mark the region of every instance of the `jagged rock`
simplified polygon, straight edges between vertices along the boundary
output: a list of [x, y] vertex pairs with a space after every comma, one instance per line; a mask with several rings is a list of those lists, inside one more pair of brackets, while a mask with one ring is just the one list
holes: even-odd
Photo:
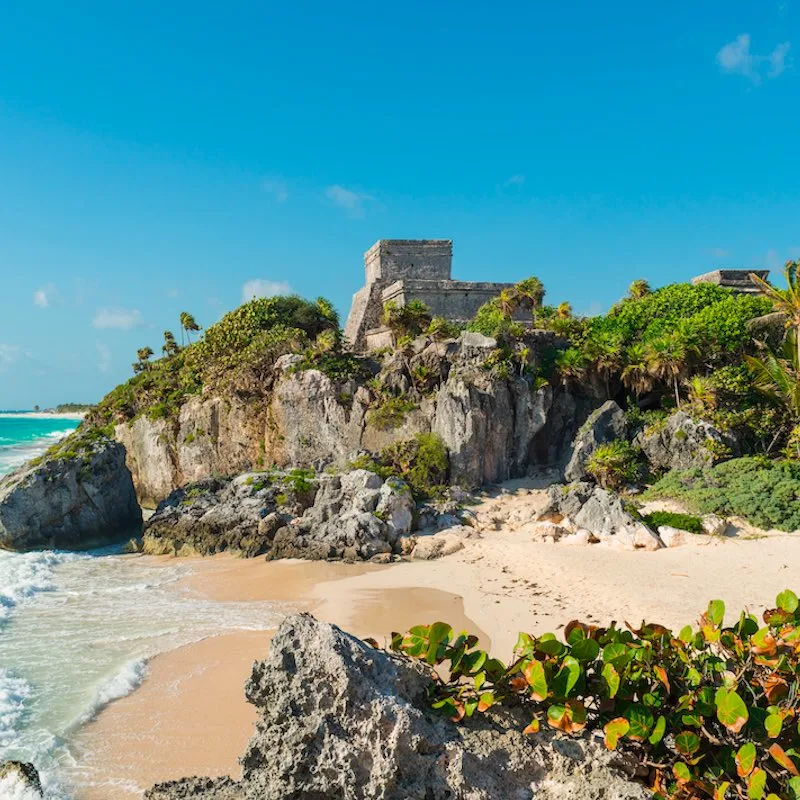
[[145, 792], [144, 800], [205, 800], [247, 800], [243, 785], [227, 777], [221, 778], [193, 778], [163, 783]]
[[413, 523], [414, 501], [408, 486], [402, 481], [391, 478], [385, 481], [376, 474], [363, 470], [355, 470], [338, 476], [325, 474], [311, 478], [293, 472], [247, 473], [232, 479], [209, 479], [175, 491], [164, 501], [146, 524], [143, 551], [150, 554], [207, 555], [228, 550], [247, 557], [265, 555], [271, 559], [290, 557], [317, 559], [368, 560], [381, 553], [392, 553], [399, 537], [408, 534]]
[[705, 533], [711, 536], [723, 536], [727, 530], [729, 524], [727, 520], [715, 514], [707, 514], [702, 517], [702, 526]]
[[18, 761], [8, 761], [0, 764], [0, 797], [12, 800], [31, 800], [35, 797], [43, 797], [43, 792], [38, 772], [32, 763]]
[[665, 420], [664, 425], [652, 426], [637, 435], [635, 442], [641, 449], [651, 467], [656, 470], [680, 470], [713, 465], [724, 453], [735, 454], [738, 449], [736, 440], [713, 427], [710, 423], [695, 420], [683, 411], [677, 411]]
[[0, 479], [0, 549], [27, 550], [42, 548], [86, 548], [112, 542], [141, 525], [141, 510], [138, 506], [130, 473], [125, 465], [125, 450], [123, 446], [107, 438], [100, 438], [64, 456], [48, 457], [30, 462], [16, 471]]
[[571, 455], [564, 472], [564, 479], [569, 482], [582, 480], [586, 475], [586, 464], [589, 458], [599, 445], [606, 444], [614, 440], [627, 438], [627, 419], [624, 412], [614, 400], [608, 400], [591, 414], [579, 431], [573, 443]]
[[626, 511], [620, 498], [612, 493], [587, 482], [580, 482], [573, 484], [552, 486], [548, 488], [549, 506], [542, 511], [542, 517], [552, 519], [554, 514], [569, 518], [575, 526], [588, 530], [594, 538], [603, 543], [626, 549], [638, 549], [653, 550], [661, 548], [663, 544], [657, 535], [641, 521]]
[[701, 534], [697, 534], [670, 526], [664, 525], [658, 527], [658, 533], [661, 540], [665, 546], [669, 548], [690, 545], [704, 545], [709, 543], [708, 538]]
[[464, 539], [469, 538], [474, 535], [474, 530], [465, 526], [457, 526], [432, 534], [417, 537], [416, 544], [411, 552], [411, 557], [416, 560], [431, 560], [449, 555], [464, 549]]
[[[431, 710], [426, 693], [430, 679], [425, 666], [378, 650], [330, 625], [303, 614], [286, 619], [273, 639], [267, 660], [256, 663], [246, 689], [247, 699], [257, 707], [261, 719], [243, 757], [242, 796], [252, 800], [495, 800], [642, 800], [649, 796], [643, 786], [627, 781], [614, 766], [621, 760], [596, 739], [561, 738], [548, 731], [531, 737], [520, 733], [530, 720], [523, 710], [497, 708], [458, 726]], [[185, 787], [199, 786], [196, 778], [151, 789], [147, 800], [176, 800], [187, 797], [220, 800], [217, 781], [207, 793], [187, 794]]]

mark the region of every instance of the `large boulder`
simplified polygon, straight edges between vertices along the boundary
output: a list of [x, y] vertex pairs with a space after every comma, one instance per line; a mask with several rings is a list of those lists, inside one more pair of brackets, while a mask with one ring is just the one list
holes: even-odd
[[641, 449], [651, 467], [656, 470], [683, 470], [696, 467], [707, 467], [726, 456], [735, 455], [738, 449], [736, 439], [719, 431], [708, 422], [696, 420], [683, 411], [677, 411], [666, 419], [662, 425], [650, 426], [637, 435], [635, 442]]
[[39, 775], [33, 764], [17, 761], [8, 761], [0, 764], [0, 798], [7, 800], [34, 800], [44, 797]]
[[105, 437], [92, 440], [67, 440], [57, 454], [32, 461], [16, 471], [0, 479], [0, 548], [21, 551], [45, 548], [86, 548], [111, 542], [132, 531], [138, 532], [142, 519], [130, 472], [125, 465], [125, 447]]
[[427, 693], [431, 675], [420, 663], [392, 656], [306, 614], [285, 619], [272, 641], [268, 659], [256, 663], [246, 689], [247, 698], [259, 711], [257, 728], [242, 759], [243, 777], [239, 785], [219, 780], [206, 783], [196, 779], [153, 787], [145, 796], [147, 800], [176, 800], [192, 796], [204, 800], [323, 800], [497, 800], [502, 797], [517, 800], [643, 800], [649, 796], [643, 786], [628, 781], [614, 768], [615, 758], [597, 739], [561, 738], [548, 731], [532, 737], [521, 734], [529, 719], [521, 709], [499, 709], [477, 716], [464, 725], [457, 725], [431, 710]]
[[627, 435], [627, 419], [625, 413], [619, 405], [612, 400], [608, 400], [599, 408], [592, 412], [584, 424], [580, 429], [573, 443], [570, 457], [564, 472], [564, 478], [566, 482], [581, 481], [586, 475], [586, 465], [590, 457], [600, 445], [606, 444], [618, 439], [624, 439]]
[[589, 482], [578, 482], [567, 485], [554, 484], [547, 489], [549, 502], [542, 512], [542, 518], [560, 521], [567, 518], [578, 529], [585, 529], [599, 542], [625, 549], [636, 549], [655, 550], [663, 547], [660, 537], [639, 519], [625, 509], [622, 498]]

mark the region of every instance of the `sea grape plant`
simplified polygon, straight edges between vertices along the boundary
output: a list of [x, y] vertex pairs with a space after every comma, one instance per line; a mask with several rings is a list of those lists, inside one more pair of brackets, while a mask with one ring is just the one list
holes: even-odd
[[696, 629], [689, 625], [676, 634], [661, 625], [643, 623], [638, 629], [613, 623], [607, 628], [572, 621], [563, 630], [563, 641], [550, 632], [540, 636], [520, 633], [511, 663], [507, 665], [478, 648], [478, 638], [439, 622], [392, 635], [391, 649], [431, 665], [431, 705], [458, 723], [508, 701], [528, 709], [530, 721], [523, 733], [535, 734], [545, 725], [569, 735], [602, 728], [608, 750], [623, 750], [639, 762], [655, 797], [664, 800], [800, 800], [800, 603], [795, 593], [787, 590], [778, 595], [775, 608], [765, 611], [761, 620], [743, 611], [730, 626], [724, 627], [725, 604], [712, 600]]

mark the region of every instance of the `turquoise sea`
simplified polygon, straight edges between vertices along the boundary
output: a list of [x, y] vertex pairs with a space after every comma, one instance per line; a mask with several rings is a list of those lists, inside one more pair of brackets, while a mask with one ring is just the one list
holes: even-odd
[[[134, 690], [146, 676], [150, 659], [162, 652], [221, 633], [237, 630], [262, 630], [275, 627], [287, 609], [280, 604], [264, 602], [214, 602], [188, 589], [184, 580], [195, 568], [189, 558], [168, 562], [141, 556], [123, 556], [116, 549], [77, 553], [44, 551], [17, 553], [0, 550], [0, 762], [11, 759], [33, 762], [42, 774], [46, 800], [79, 800], [83, 788], [92, 787], [109, 800], [138, 800], [146, 787], [128, 783], [97, 784], [93, 767], [93, 753], [76, 750], [76, 733], [108, 704]], [[0, 473], [6, 473], [40, 452], [77, 425], [77, 420], [37, 419], [0, 413]], [[0, 780], [0, 800], [33, 800], [32, 796], [12, 781]]]
[[6, 474], [29, 459], [42, 452], [52, 443], [76, 428], [80, 421], [79, 419], [50, 418], [41, 418], [27, 415], [22, 412], [0, 412], [0, 475]]

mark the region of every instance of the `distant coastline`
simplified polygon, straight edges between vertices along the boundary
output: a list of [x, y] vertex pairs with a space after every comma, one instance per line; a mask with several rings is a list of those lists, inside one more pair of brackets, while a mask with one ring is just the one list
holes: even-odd
[[17, 418], [40, 419], [53, 419], [82, 420], [86, 415], [86, 411], [63, 412], [49, 411], [42, 411], [0, 410], [0, 418]]

